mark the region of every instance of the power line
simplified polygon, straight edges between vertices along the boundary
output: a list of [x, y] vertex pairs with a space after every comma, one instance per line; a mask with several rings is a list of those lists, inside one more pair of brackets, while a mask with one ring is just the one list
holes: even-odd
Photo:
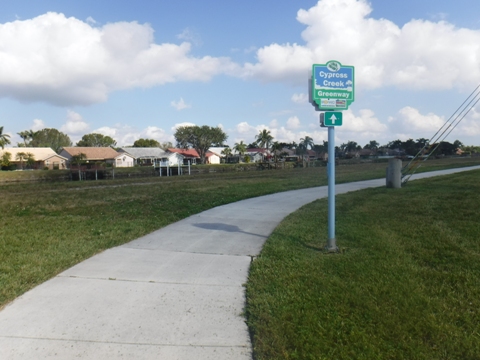
[[[423, 146], [414, 157], [402, 170], [402, 183], [406, 183], [419, 167], [421, 162], [427, 160], [436, 150], [445, 139], [458, 125], [475, 106], [480, 100], [480, 83], [449, 118], [440, 128], [431, 139], [427, 142]], [[424, 152], [429, 146], [427, 156], [423, 157]]]

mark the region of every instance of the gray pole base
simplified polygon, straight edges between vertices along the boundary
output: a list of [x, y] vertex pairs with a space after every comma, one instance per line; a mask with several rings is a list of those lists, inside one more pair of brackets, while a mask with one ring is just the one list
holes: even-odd
[[327, 244], [325, 247], [325, 251], [327, 251], [329, 253], [337, 253], [339, 252], [339, 248], [336, 245], [336, 238], [332, 238], [334, 239], [329, 239]]
[[388, 166], [386, 170], [386, 187], [389, 188], [401, 188], [401, 177], [402, 161], [399, 159], [390, 159], [388, 163]]

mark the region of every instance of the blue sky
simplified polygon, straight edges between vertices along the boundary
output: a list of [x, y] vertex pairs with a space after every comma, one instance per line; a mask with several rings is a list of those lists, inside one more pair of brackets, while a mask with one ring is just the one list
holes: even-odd
[[[472, 0], [361, 1], [355, 0], [215, 1], [211, 0], [143, 1], [35, 1], [3, 1], [0, 17], [0, 124], [11, 137], [13, 145], [21, 141], [17, 133], [24, 130], [52, 127], [67, 133], [75, 144], [86, 133], [96, 132], [111, 136], [121, 145], [131, 145], [137, 138], [153, 138], [159, 141], [172, 141], [176, 126], [189, 124], [221, 126], [229, 137], [227, 142], [231, 145], [241, 140], [250, 143], [261, 129], [268, 128], [278, 141], [295, 142], [308, 135], [318, 144], [327, 139], [327, 131], [318, 126], [318, 114], [307, 100], [307, 82], [313, 64], [323, 64], [332, 59], [355, 67], [355, 101], [344, 114], [342, 127], [336, 129], [336, 143], [355, 141], [363, 146], [372, 139], [384, 144], [394, 139], [430, 138], [480, 82], [480, 2]], [[467, 145], [480, 145], [480, 106], [476, 107], [448, 137], [448, 141], [460, 140]]]

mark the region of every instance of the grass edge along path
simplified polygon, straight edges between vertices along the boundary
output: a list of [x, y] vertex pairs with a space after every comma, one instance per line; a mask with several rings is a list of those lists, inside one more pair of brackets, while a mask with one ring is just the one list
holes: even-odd
[[407, 187], [400, 189], [375, 188], [337, 196], [336, 227], [337, 244], [341, 249], [341, 254], [325, 254], [323, 248], [327, 239], [327, 199], [317, 200], [285, 218], [267, 241], [260, 255], [252, 264], [246, 289], [247, 295], [246, 317], [252, 336], [256, 360], [280, 359], [480, 359], [480, 250], [478, 212], [480, 201], [480, 170], [410, 182]]

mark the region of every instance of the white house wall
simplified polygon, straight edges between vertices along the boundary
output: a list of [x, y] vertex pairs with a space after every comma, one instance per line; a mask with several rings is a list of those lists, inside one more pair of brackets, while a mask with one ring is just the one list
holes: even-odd
[[134, 158], [130, 156], [125, 153], [122, 154], [122, 155], [116, 158], [115, 162], [115, 166], [118, 167], [133, 167], [134, 165]]
[[208, 159], [209, 159], [209, 164], [220, 164], [220, 157], [214, 154], [215, 155], [211, 155]]

